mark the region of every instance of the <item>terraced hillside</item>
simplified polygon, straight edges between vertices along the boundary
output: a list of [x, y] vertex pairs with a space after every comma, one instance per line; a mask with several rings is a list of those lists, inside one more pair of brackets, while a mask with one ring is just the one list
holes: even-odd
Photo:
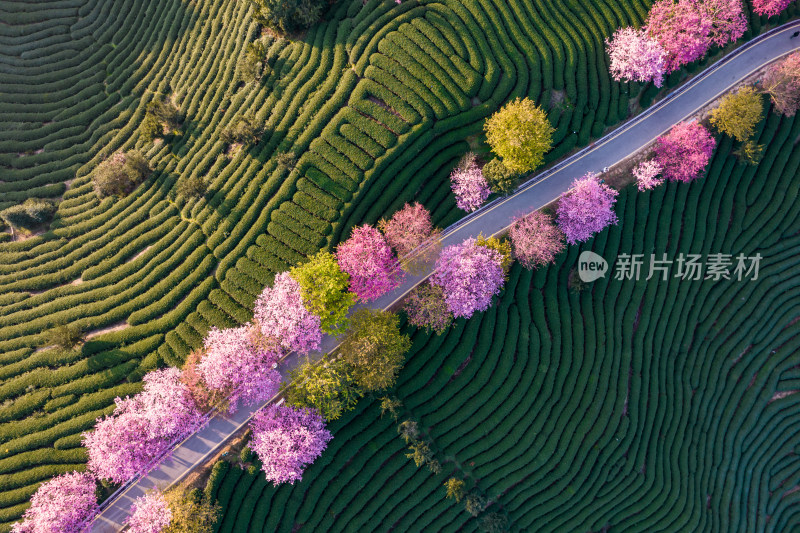
[[[723, 139], [706, 177], [690, 185], [673, 183], [643, 194], [628, 188], [618, 198], [620, 224], [580, 247], [571, 247], [555, 265], [534, 274], [514, 266], [500, 304], [440, 337], [415, 332], [413, 350], [395, 390], [405, 409], [398, 419], [415, 418], [428, 433], [443, 467], [440, 476], [414, 466], [390, 416], [381, 417], [377, 401], [363, 401], [355, 412], [331, 426], [336, 438], [299, 484], [274, 489], [259, 473], [249, 474], [236, 467], [221, 469], [209, 489], [226, 510], [218, 531], [477, 531], [479, 522], [445, 496], [444, 481], [452, 475], [467, 479], [495, 502], [491, 510], [509, 516], [512, 531], [798, 531], [800, 484], [798, 428], [800, 423], [800, 236], [800, 119], [783, 119], [773, 114], [764, 122], [759, 142], [768, 146], [762, 165], [753, 168], [736, 162], [729, 139]], [[757, 280], [676, 280], [677, 263], [673, 264], [669, 281], [645, 280], [650, 253], [675, 261], [680, 253], [763, 255]], [[567, 279], [582, 249], [591, 249], [613, 262], [619, 253], [645, 253], [642, 280], [598, 280], [578, 295], [567, 290]]]
[[[135, 392], [142, 373], [161, 364], [179, 364], [212, 325], [229, 326], [246, 320], [255, 295], [278, 272], [315, 250], [336, 244], [353, 224], [373, 221], [415, 197], [431, 208], [440, 226], [459, 216], [444, 178], [488, 114], [513, 96], [528, 95], [547, 105], [558, 130], [551, 161], [623, 118], [637, 89], [609, 81], [601, 40], [618, 26], [641, 22], [649, 2], [442, 1], [430, 2], [338, 1], [322, 22], [297, 41], [267, 39], [270, 74], [259, 83], [241, 84], [234, 68], [247, 43], [259, 36], [246, 1], [190, 2], [163, 0], [110, 2], [65, 0], [38, 3], [7, 1], [0, 6], [0, 208], [32, 196], [63, 199], [49, 232], [26, 240], [0, 243], [0, 516], [0, 531], [19, 517], [39, 482], [84, 464], [79, 435], [111, 408], [113, 397]], [[123, 200], [98, 200], [91, 188], [90, 172], [106, 155], [139, 147], [156, 170], [148, 181]], [[138, 133], [147, 102], [165, 97], [179, 106], [182, 133], [157, 144], [144, 143]], [[45, 331], [62, 320], [84, 329], [91, 337], [79, 353], [41, 348]], [[264, 126], [260, 142], [246, 149], [228, 151], [220, 132], [250, 113]], [[175, 198], [176, 185], [193, 176], [205, 177], [209, 190], [205, 198], [187, 201]], [[278, 153], [299, 154], [299, 163], [290, 171], [276, 163]]]

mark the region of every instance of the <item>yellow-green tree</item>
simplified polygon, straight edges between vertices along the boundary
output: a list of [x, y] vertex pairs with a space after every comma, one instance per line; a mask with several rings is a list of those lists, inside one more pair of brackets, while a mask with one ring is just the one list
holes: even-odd
[[164, 497], [172, 514], [172, 518], [169, 525], [161, 533], [213, 533], [215, 524], [221, 511], [219, 504], [206, 500], [199, 491], [186, 492], [181, 489], [173, 489], [164, 493]]
[[551, 149], [554, 130], [547, 117], [546, 113], [531, 100], [527, 98], [522, 99], [518, 98], [507, 104], [487, 119], [484, 125], [488, 142], [494, 154], [500, 157], [503, 163], [510, 172], [519, 173], [530, 172], [543, 163], [543, 155]]
[[410, 349], [411, 343], [407, 335], [401, 334], [399, 326], [399, 317], [395, 314], [383, 311], [373, 311], [366, 309], [360, 309], [351, 316], [350, 327], [340, 347], [341, 359], [352, 367], [354, 380], [358, 387], [366, 392], [381, 390], [392, 386], [405, 360], [405, 353]]
[[465, 490], [465, 484], [463, 480], [457, 478], [451, 477], [444, 484], [447, 490], [446, 497], [449, 498], [453, 498], [456, 502], [460, 502], [464, 496]]
[[355, 303], [356, 295], [349, 291], [349, 275], [340, 269], [334, 255], [328, 252], [319, 252], [306, 263], [291, 268], [291, 276], [299, 283], [304, 301], [308, 305], [308, 310], [320, 317], [322, 331], [329, 334], [336, 335], [343, 333], [347, 326], [347, 313], [351, 306]]
[[323, 417], [329, 421], [337, 419], [346, 411], [353, 409], [361, 395], [361, 391], [354, 384], [351, 370], [343, 361], [324, 361], [318, 364], [308, 362], [301, 365], [296, 369], [290, 371], [292, 381], [285, 394], [287, 403], [296, 407], [312, 407], [317, 409]]
[[753, 135], [756, 124], [761, 120], [763, 113], [762, 97], [755, 90], [752, 86], [747, 86], [734, 93], [729, 94], [722, 98], [719, 107], [713, 110], [711, 116], [711, 123], [717, 130], [730, 136], [741, 142], [747, 142]]

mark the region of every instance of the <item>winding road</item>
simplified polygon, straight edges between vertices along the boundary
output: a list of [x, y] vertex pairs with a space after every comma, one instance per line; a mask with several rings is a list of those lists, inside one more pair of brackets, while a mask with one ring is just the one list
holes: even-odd
[[[793, 21], [759, 36], [730, 53], [663, 100], [591, 145], [542, 173], [532, 176], [511, 196], [495, 200], [446, 229], [442, 235], [442, 246], [452, 245], [479, 234], [494, 235], [506, 229], [515, 217], [547, 205], [569, 189], [573, 179], [591, 171], [598, 172], [605, 167], [611, 167], [646, 146], [677, 123], [688, 117], [767, 64], [800, 47], [800, 39], [790, 39], [791, 34], [800, 28], [800, 21]], [[101, 512], [92, 523], [91, 532], [104, 533], [118, 531], [122, 528], [133, 500], [155, 486], [164, 489], [182, 480], [190, 471], [216, 454], [229, 438], [247, 423], [253, 414], [264, 405], [277, 401], [277, 397], [262, 405], [241, 409], [233, 415], [213, 414], [205, 427], [176, 445], [170, 457], [145, 476], [133, 480], [121, 488], [103, 504]], [[389, 309], [431, 273], [408, 276], [400, 287], [369, 305], [376, 309]], [[288, 377], [289, 371], [305, 360], [293, 353], [283, 360], [279, 369], [284, 379]], [[320, 354], [331, 351], [339, 342], [334, 338], [325, 336]]]

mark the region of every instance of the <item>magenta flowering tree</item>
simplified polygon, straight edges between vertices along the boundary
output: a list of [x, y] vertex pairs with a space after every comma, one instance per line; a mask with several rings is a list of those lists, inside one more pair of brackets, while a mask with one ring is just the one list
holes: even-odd
[[300, 284], [292, 278], [289, 272], [283, 272], [276, 276], [272, 287], [266, 287], [256, 300], [254, 308], [254, 318], [263, 336], [274, 337], [283, 348], [305, 354], [312, 350], [319, 349], [322, 337], [321, 324], [320, 318], [306, 309], [301, 293]]
[[280, 381], [280, 375], [275, 369], [281, 355], [277, 347], [270, 345], [269, 340], [260, 335], [259, 331], [250, 324], [236, 328], [226, 329], [211, 328], [204, 341], [205, 355], [198, 365], [198, 370], [210, 390], [223, 391], [229, 394], [229, 412], [235, 412], [240, 403], [251, 404], [267, 400], [276, 394]]
[[395, 251], [401, 259], [426, 242], [434, 236], [434, 229], [429, 211], [418, 202], [411, 204], [407, 203], [387, 221], [383, 220], [379, 223], [379, 227], [382, 231], [387, 242]]
[[251, 448], [257, 455], [268, 480], [276, 485], [287, 482], [291, 484], [301, 479], [305, 467], [319, 457], [333, 436], [326, 428], [324, 420], [315, 409], [301, 408], [271, 404], [255, 414], [250, 424], [252, 435]]
[[485, 311], [490, 306], [492, 297], [500, 292], [505, 280], [505, 273], [503, 267], [503, 255], [497, 250], [477, 244], [476, 239], [468, 238], [460, 244], [445, 247], [436, 263], [436, 267], [430, 282], [441, 287], [448, 309], [452, 312], [454, 317], [470, 318], [475, 311]]
[[509, 233], [513, 248], [514, 256], [524, 268], [531, 269], [550, 263], [555, 262], [555, 256], [564, 249], [564, 234], [553, 222], [551, 217], [538, 211], [534, 211], [526, 215], [516, 219], [510, 227]]
[[172, 520], [172, 512], [166, 500], [160, 491], [156, 490], [144, 495], [136, 499], [131, 506], [131, 511], [126, 523], [129, 526], [128, 533], [159, 533], [164, 529], [169, 526]]
[[695, 122], [683, 122], [676, 125], [665, 135], [658, 138], [654, 149], [656, 163], [661, 166], [664, 178], [675, 181], [688, 182], [698, 178], [709, 161], [716, 145], [716, 141], [708, 130], [700, 124]]
[[646, 26], [647, 33], [659, 42], [666, 51], [666, 71], [671, 72], [704, 56], [712, 45], [722, 46], [741, 37], [747, 29], [747, 21], [742, 8], [741, 0], [657, 0], [651, 7]]
[[761, 16], [765, 15], [771, 17], [780, 13], [788, 7], [792, 2], [792, 0], [753, 0], [753, 11], [757, 14]]
[[95, 479], [90, 474], [75, 472], [69, 472], [55, 477], [39, 486], [31, 498], [31, 505], [23, 515], [23, 521], [13, 525], [12, 533], [81, 533], [89, 530], [88, 523], [98, 512], [98, 506], [95, 493], [96, 489]]
[[597, 175], [590, 172], [583, 177], [574, 181], [571, 189], [564, 194], [559, 201], [557, 211], [557, 224], [564, 233], [568, 244], [574, 244], [588, 240], [596, 233], [609, 226], [617, 224], [617, 218], [613, 208], [618, 192], [601, 182]]
[[144, 390], [133, 397], [115, 398], [116, 407], [112, 415], [97, 420], [95, 430], [84, 434], [83, 443], [88, 452], [88, 470], [101, 479], [107, 479], [120, 484], [153, 465], [153, 461], [166, 451], [173, 441], [191, 433], [198, 428], [202, 420], [202, 413], [197, 409], [189, 389], [180, 379], [180, 371], [174, 367], [151, 372], [144, 376]]
[[400, 265], [391, 248], [379, 230], [369, 225], [354, 227], [352, 233], [348, 240], [338, 245], [336, 255], [338, 264], [342, 271], [350, 275], [350, 291], [356, 294], [361, 301], [372, 301], [399, 285], [402, 277]]
[[632, 169], [632, 174], [637, 181], [639, 191], [643, 191], [652, 189], [664, 182], [664, 178], [660, 176], [662, 172], [662, 167], [655, 159], [642, 162]]
[[451, 184], [451, 188], [455, 195], [457, 207], [465, 211], [470, 212], [475, 211], [483, 204], [490, 194], [490, 189], [486, 180], [477, 164], [475, 156], [469, 154], [464, 159], [461, 164], [454, 169], [450, 176]]
[[607, 51], [610, 57], [610, 73], [616, 81], [628, 80], [629, 81], [648, 82], [652, 81], [656, 87], [662, 87], [666, 70], [666, 51], [658, 41], [650, 36], [644, 29], [637, 29], [630, 27], [617, 29], [611, 40], [606, 40]]

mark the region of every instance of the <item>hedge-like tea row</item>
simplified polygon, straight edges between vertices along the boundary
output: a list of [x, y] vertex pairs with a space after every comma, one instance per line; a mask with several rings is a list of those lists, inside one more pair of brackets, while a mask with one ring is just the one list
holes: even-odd
[[[609, 80], [601, 43], [617, 26], [641, 23], [650, 3], [636, 0], [555, 3], [542, 0], [402, 2], [341, 0], [301, 40], [264, 38], [244, 1], [190, 3], [166, 0], [24, 2], [11, 0], [3, 5], [0, 100], [0, 144], [0, 208], [32, 196], [62, 197], [49, 231], [22, 241], [10, 241], [10, 233], [0, 233], [0, 376], [3, 401], [2, 423], [31, 429], [31, 440], [18, 442], [9, 454], [74, 448], [91, 417], [112, 407], [113, 397], [98, 394], [136, 385], [146, 371], [165, 364], [179, 365], [211, 326], [230, 326], [247, 321], [254, 296], [278, 273], [322, 248], [333, 249], [355, 224], [373, 223], [415, 198], [432, 208], [438, 226], [459, 218], [449, 190], [447, 171], [481, 133], [483, 120], [509, 99], [527, 95], [546, 106], [559, 130], [549, 162], [624, 117], [637, 91]], [[99, 200], [92, 191], [91, 173], [100, 161], [119, 150], [141, 149], [155, 172], [126, 198]], [[149, 101], [168, 98], [176, 107], [182, 124], [162, 141], [145, 144], [138, 132]], [[73, 355], [38, 349], [46, 340], [45, 331], [63, 319], [95, 336]], [[263, 38], [267, 50], [265, 76], [256, 83], [240, 84], [236, 65], [248, 42]], [[261, 126], [259, 141], [231, 151], [219, 134], [247, 114]], [[204, 197], [184, 199], [175, 195], [178, 183], [197, 175], [208, 184]], [[3, 504], [6, 488], [0, 481], [0, 532], [21, 514], [24, 503]], [[277, 155], [292, 152], [298, 160], [292, 169], [278, 166]], [[567, 105], [548, 108], [562, 97]], [[33, 485], [10, 490], [31, 492]]]
[[[571, 247], [551, 266], [532, 273], [513, 266], [504, 292], [493, 307], [437, 337], [410, 329], [414, 342], [394, 393], [404, 404], [400, 419], [415, 418], [431, 436], [443, 471], [437, 475], [413, 465], [390, 417], [380, 415], [379, 401], [366, 401], [330, 426], [336, 438], [298, 484], [276, 488], [262, 482], [263, 475], [231, 467], [223, 480], [213, 480], [225, 502], [219, 531], [283, 530], [297, 524], [314, 531], [457, 531], [478, 529], [478, 522], [445, 495], [444, 481], [453, 474], [493, 499], [492, 509], [509, 517], [512, 531], [598, 531], [608, 528], [635, 531], [788, 531], [793, 527], [800, 500], [795, 496], [798, 473], [796, 431], [800, 418], [799, 370], [800, 332], [796, 318], [800, 303], [800, 210], [795, 199], [800, 189], [800, 148], [792, 143], [800, 131], [800, 120], [770, 115], [759, 128], [759, 142], [769, 147], [757, 168], [736, 161], [733, 142], [722, 140], [705, 178], [690, 184], [669, 184], [642, 194], [630, 187], [621, 192], [615, 209], [621, 222], [580, 247]], [[645, 280], [650, 252], [675, 260], [679, 253], [762, 255], [758, 279], [689, 281], [674, 277], [677, 265], [673, 263], [670, 278]], [[609, 260], [611, 272], [578, 294], [567, 289], [568, 279], [582, 250], [592, 250]], [[646, 254], [640, 281], [614, 279], [614, 260], [620, 253]], [[729, 227], [718, 220], [739, 220]]]

